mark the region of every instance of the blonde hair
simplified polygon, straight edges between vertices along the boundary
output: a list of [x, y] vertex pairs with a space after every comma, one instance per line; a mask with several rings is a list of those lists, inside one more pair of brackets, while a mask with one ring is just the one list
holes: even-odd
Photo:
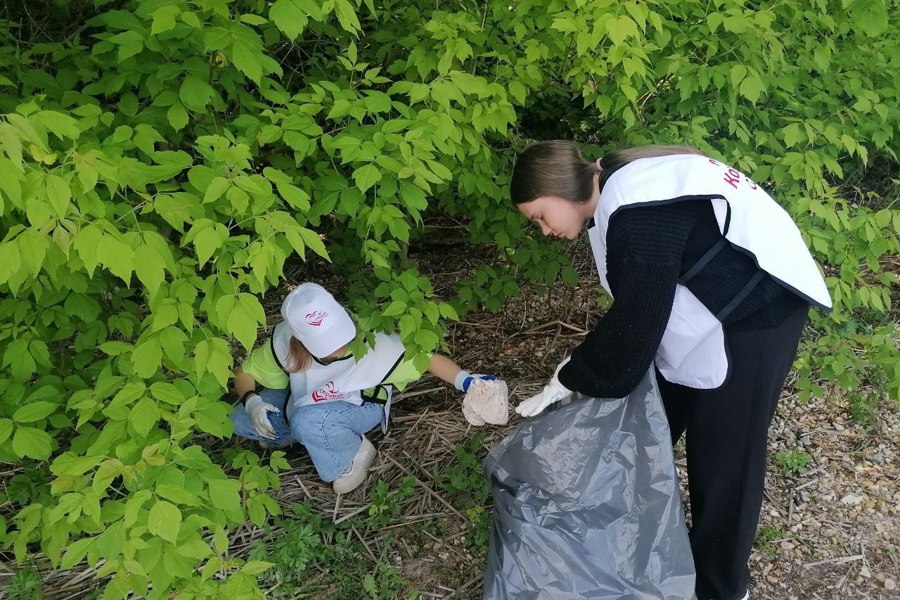
[[518, 156], [513, 170], [510, 188], [511, 201], [517, 206], [545, 196], [557, 196], [576, 203], [588, 202], [593, 192], [593, 178], [596, 173], [610, 171], [638, 159], [683, 154], [705, 155], [695, 148], [675, 145], [651, 145], [611, 151], [594, 163], [583, 158], [579, 149], [574, 143], [562, 139], [535, 143], [525, 148]]
[[289, 344], [289, 351], [287, 359], [287, 363], [285, 366], [285, 370], [290, 373], [294, 373], [302, 371], [308, 368], [311, 358], [311, 354], [298, 338], [292, 337]]

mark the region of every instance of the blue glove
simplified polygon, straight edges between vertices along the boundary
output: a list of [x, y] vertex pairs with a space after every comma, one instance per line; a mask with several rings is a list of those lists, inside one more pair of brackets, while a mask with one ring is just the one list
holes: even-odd
[[469, 387], [473, 381], [477, 379], [486, 380], [495, 380], [498, 378], [494, 375], [477, 374], [473, 375], [462, 369], [456, 376], [454, 384], [456, 389], [463, 392], [467, 392]]

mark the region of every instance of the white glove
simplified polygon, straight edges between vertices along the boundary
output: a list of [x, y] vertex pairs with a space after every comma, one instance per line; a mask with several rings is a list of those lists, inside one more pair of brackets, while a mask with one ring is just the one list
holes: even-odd
[[495, 375], [483, 374], [472, 374], [462, 369], [455, 377], [454, 385], [457, 390], [463, 392], [468, 392], [470, 386], [473, 381], [480, 380], [490, 381], [498, 379]]
[[569, 362], [570, 358], [566, 357], [557, 367], [549, 383], [537, 394], [520, 403], [515, 409], [518, 414], [524, 417], [532, 417], [538, 415], [543, 411], [551, 404], [562, 400], [573, 393], [559, 382], [558, 375], [563, 366]]
[[268, 417], [268, 413], [279, 413], [280, 409], [263, 401], [261, 397], [257, 394], [252, 394], [245, 400], [245, 408], [249, 415], [254, 429], [259, 436], [268, 439], [277, 439], [277, 436]]

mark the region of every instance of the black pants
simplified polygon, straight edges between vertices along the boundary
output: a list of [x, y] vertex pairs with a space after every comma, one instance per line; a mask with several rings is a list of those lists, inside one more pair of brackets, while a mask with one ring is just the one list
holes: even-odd
[[699, 390], [668, 382], [657, 371], [657, 376], [674, 443], [685, 433], [692, 523], [690, 537], [697, 574], [697, 600], [738, 600], [746, 593], [749, 581], [748, 559], [753, 545], [763, 497], [768, 431], [785, 380], [795, 357], [800, 336], [807, 317], [808, 306], [804, 305], [777, 327], [754, 331], [733, 331], [726, 327], [725, 336], [730, 352], [731, 376], [724, 386], [715, 390]]

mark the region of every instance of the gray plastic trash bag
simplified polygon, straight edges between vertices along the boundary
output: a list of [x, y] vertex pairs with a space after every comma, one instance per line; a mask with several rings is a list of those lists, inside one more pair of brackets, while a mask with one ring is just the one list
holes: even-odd
[[494, 503], [492, 532], [486, 572], [484, 598], [494, 600], [556, 600], [581, 599], [687, 600], [693, 597], [695, 574], [674, 466], [669, 429], [652, 369], [628, 398], [613, 400], [578, 399], [526, 422], [491, 450], [485, 461], [485, 472], [491, 483]]

